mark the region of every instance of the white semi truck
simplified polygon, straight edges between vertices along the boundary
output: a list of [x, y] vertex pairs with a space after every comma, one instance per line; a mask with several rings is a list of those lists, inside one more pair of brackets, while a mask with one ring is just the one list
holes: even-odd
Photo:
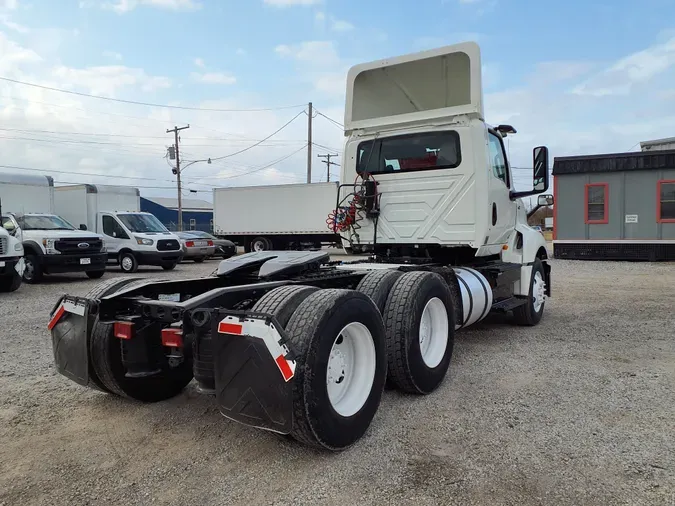
[[98, 234], [79, 230], [56, 212], [54, 205], [54, 186], [52, 177], [20, 174], [0, 174], [0, 197], [3, 203], [2, 227], [23, 244], [24, 253], [23, 280], [27, 283], [38, 283], [46, 274], [65, 273], [85, 273], [88, 277], [96, 279], [103, 276], [106, 269], [107, 255], [103, 238]]
[[311, 184], [293, 184], [241, 187], [213, 188], [213, 215], [214, 235], [231, 241], [244, 247], [245, 252], [288, 249], [319, 248], [324, 244], [340, 244], [340, 237], [326, 226], [326, 217], [333, 209], [338, 183], [315, 183]]
[[[516, 192], [503, 138], [516, 131], [508, 125], [492, 126], [484, 121], [480, 48], [474, 43], [464, 43], [358, 65], [348, 72], [345, 123], [346, 142], [340, 181], [356, 181], [338, 188], [328, 222], [348, 252], [369, 255], [366, 259], [332, 261], [324, 251], [259, 251], [222, 261], [213, 276], [189, 280], [112, 280], [93, 289], [87, 297], [66, 295], [57, 300], [49, 319], [57, 370], [72, 380], [110, 394], [147, 402], [171, 398], [195, 378], [201, 392], [212, 396], [221, 413], [234, 421], [294, 438], [304, 444], [336, 451], [353, 445], [365, 434], [377, 412], [385, 384], [409, 394], [432, 395], [445, 379], [451, 363], [455, 333], [486, 318], [490, 312], [509, 312], [517, 325], [538, 325], [551, 292], [551, 273], [544, 236], [527, 225], [523, 197], [536, 195], [548, 205], [548, 148], [534, 147], [532, 190]], [[266, 202], [248, 202], [247, 207], [266, 207]], [[270, 215], [283, 211], [270, 205]]]
[[159, 266], [166, 270], [172, 270], [182, 258], [183, 254], [178, 237], [172, 233], [152, 214], [140, 211], [140, 193], [137, 188], [109, 185], [98, 185], [84, 184], [57, 187], [54, 196], [55, 208], [59, 214], [82, 229], [95, 231], [105, 238], [109, 261], [119, 265], [123, 272], [134, 273], [140, 265]]

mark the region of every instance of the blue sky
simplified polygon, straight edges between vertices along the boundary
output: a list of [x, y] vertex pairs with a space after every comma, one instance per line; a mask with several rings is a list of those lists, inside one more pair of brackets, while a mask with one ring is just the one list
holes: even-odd
[[[669, 0], [581, 2], [539, 2], [519, 0], [421, 0], [414, 2], [335, 0], [71, 0], [0, 0], [0, 76], [47, 86], [124, 99], [200, 107], [245, 109], [303, 104], [311, 100], [322, 113], [342, 122], [345, 72], [352, 64], [466, 40], [477, 40], [482, 51], [487, 121], [513, 123], [520, 133], [511, 139], [511, 154], [517, 165], [527, 165], [533, 145], [548, 144], [555, 155], [629, 150], [642, 140], [675, 135], [675, 3]], [[163, 194], [172, 177], [162, 156], [169, 141], [161, 138], [166, 129], [183, 122], [193, 125], [182, 137], [188, 160], [233, 153], [281, 126], [303, 108], [259, 112], [215, 113], [171, 110], [121, 104], [0, 82], [0, 121], [15, 133], [0, 132], [5, 164], [82, 173], [146, 178], [127, 180], [132, 184], [151, 186], [146, 192]], [[193, 188], [203, 190], [214, 184], [254, 184], [302, 181], [306, 154], [301, 150], [306, 128], [304, 114], [271, 141], [216, 165], [195, 164]], [[316, 143], [339, 150], [343, 140], [341, 131], [322, 117], [315, 119]], [[62, 174], [61, 179], [82, 179], [78, 174]], [[320, 179], [323, 166], [315, 160], [315, 171]], [[289, 154], [287, 159], [247, 174]], [[110, 178], [96, 178], [95, 182], [111, 182]]]

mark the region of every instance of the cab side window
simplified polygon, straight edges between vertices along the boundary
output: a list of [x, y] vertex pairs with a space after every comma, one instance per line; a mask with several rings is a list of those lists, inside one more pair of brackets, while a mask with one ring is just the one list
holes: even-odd
[[115, 237], [121, 239], [128, 239], [128, 236], [113, 217], [109, 216], [103, 216], [102, 219], [103, 230], [104, 234], [111, 237]]
[[12, 231], [16, 230], [15, 226], [12, 220], [8, 217], [2, 217], [1, 220], [2, 227], [9, 232], [14, 232]]
[[499, 179], [509, 188], [508, 174], [506, 164], [506, 159], [500, 138], [496, 135], [490, 132], [489, 135], [489, 160], [494, 176]]

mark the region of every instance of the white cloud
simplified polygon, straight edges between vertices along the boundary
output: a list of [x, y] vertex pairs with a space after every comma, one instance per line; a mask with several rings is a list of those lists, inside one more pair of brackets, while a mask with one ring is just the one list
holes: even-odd
[[324, 22], [326, 19], [326, 15], [325, 13], [321, 11], [317, 11], [315, 15], [315, 20], [318, 22]]
[[321, 4], [322, 0], [264, 0], [264, 3], [271, 6], [283, 8], [294, 6], [308, 6]]
[[203, 68], [205, 65], [204, 60], [201, 58], [195, 58], [194, 63], [197, 66], [201, 68]]
[[[40, 170], [19, 172], [51, 174], [57, 183], [127, 184], [138, 186], [144, 196], [174, 196], [175, 182], [166, 161], [162, 157], [173, 138], [164, 132], [175, 125], [191, 124], [191, 129], [182, 132], [182, 153], [186, 161], [226, 155], [249, 146], [285, 124], [302, 109], [247, 112], [215, 112], [140, 106], [67, 94], [40, 88], [0, 81], [0, 150], [5, 164]], [[202, 101], [193, 94], [180, 94], [176, 91], [181, 82], [173, 83], [165, 77], [152, 75], [145, 70], [116, 64], [72, 67], [61, 64], [56, 44], [67, 32], [55, 31], [36, 45], [40, 51], [19, 43], [0, 31], [0, 75], [48, 87], [132, 100], [217, 109], [256, 109], [292, 103], [282, 96], [262, 97], [243, 91], [228, 92], [228, 100]], [[207, 199], [213, 187], [300, 182], [305, 180], [305, 161], [306, 115], [301, 115], [285, 129], [268, 141], [239, 155], [214, 162], [210, 165], [195, 163], [184, 177], [186, 188], [205, 191], [198, 196]], [[342, 147], [342, 132], [326, 120], [315, 119], [314, 142], [333, 148]], [[331, 107], [329, 101], [321, 100], [321, 111], [339, 119], [342, 112]], [[231, 81], [230, 75], [215, 73], [204, 78], [211, 82]], [[323, 172], [319, 161], [313, 160], [315, 180], [322, 180]], [[53, 171], [102, 174], [98, 177], [58, 173]], [[160, 98], [169, 92], [174, 99]]]
[[236, 52], [235, 52], [237, 56], [242, 56], [247, 54], [246, 50], [242, 48], [237, 48]]
[[573, 93], [580, 95], [588, 95], [598, 97], [616, 95], [628, 95], [634, 86], [650, 81], [651, 79], [675, 66], [675, 36], [664, 42], [650, 47], [646, 49], [632, 54], [621, 59], [603, 71], [573, 88]]
[[355, 26], [351, 23], [349, 21], [334, 19], [331, 27], [333, 31], [340, 32], [345, 32], [349, 31], [354, 30]]
[[275, 52], [281, 56], [291, 58], [303, 63], [318, 66], [332, 66], [340, 63], [340, 58], [337, 52], [335, 45], [332, 41], [307, 41], [292, 45], [287, 45], [283, 44], [276, 47]]
[[0, 0], [0, 9], [15, 10], [18, 8], [18, 0]]
[[212, 84], [231, 85], [236, 83], [236, 78], [228, 74], [223, 73], [219, 72], [208, 72], [203, 74], [197, 73], [191, 73], [193, 80], [208, 84]]
[[123, 59], [122, 55], [118, 52], [112, 51], [104, 51], [103, 54], [104, 57], [117, 61], [121, 61]]
[[202, 3], [197, 0], [116, 0], [116, 2], [92, 0], [81, 0], [79, 4], [80, 8], [86, 8], [94, 6], [99, 6], [102, 8], [112, 10], [119, 14], [123, 14], [132, 11], [140, 6], [145, 6], [169, 10], [180, 11], [186, 11], [197, 10], [202, 7]]

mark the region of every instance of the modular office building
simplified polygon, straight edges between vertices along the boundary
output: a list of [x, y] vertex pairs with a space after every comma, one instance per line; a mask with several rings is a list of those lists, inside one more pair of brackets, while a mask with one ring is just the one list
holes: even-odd
[[553, 248], [555, 258], [602, 260], [675, 260], [675, 149], [586, 156], [556, 157], [553, 165], [554, 187], [554, 223]]

